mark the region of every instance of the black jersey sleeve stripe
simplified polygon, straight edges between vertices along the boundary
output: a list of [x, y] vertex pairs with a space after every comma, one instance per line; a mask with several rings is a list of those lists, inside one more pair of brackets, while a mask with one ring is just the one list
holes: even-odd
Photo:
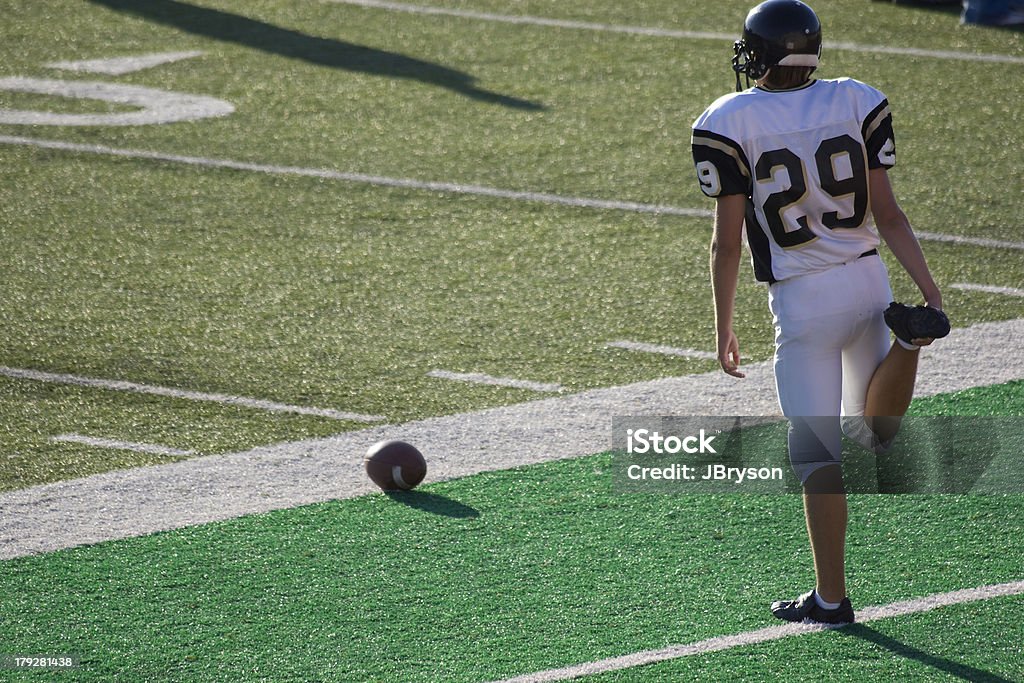
[[889, 104], [887, 100], [883, 99], [881, 103], [877, 106], [866, 116], [862, 125], [862, 136], [865, 141], [870, 140], [875, 134], [879, 127], [883, 125], [888, 120], [890, 121], [889, 125], [891, 128], [891, 112]]
[[740, 170], [746, 177], [750, 178], [750, 165], [745, 153], [739, 144], [727, 137], [713, 132], [701, 129], [694, 129], [692, 135], [692, 143], [693, 147], [700, 145], [719, 150], [735, 158]]
[[868, 155], [869, 168], [891, 168], [895, 162], [895, 139], [892, 122], [892, 115], [888, 100], [883, 98], [881, 102], [872, 109], [864, 119], [862, 126], [862, 135]]
[[749, 195], [751, 186], [750, 178], [743, 173], [735, 157], [717, 148], [703, 145], [695, 145], [692, 150], [699, 183], [702, 192], [709, 197], [715, 197], [736, 194]]

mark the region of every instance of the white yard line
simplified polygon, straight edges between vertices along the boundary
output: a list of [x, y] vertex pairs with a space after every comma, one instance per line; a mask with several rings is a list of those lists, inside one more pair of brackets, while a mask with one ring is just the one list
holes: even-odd
[[616, 348], [638, 352], [675, 356], [706, 360], [717, 360], [717, 355], [713, 352], [690, 349], [625, 340], [611, 341], [606, 344], [607, 347]]
[[[760, 629], [724, 636], [715, 637], [689, 644], [671, 646], [660, 649], [643, 651], [606, 659], [532, 673], [505, 679], [499, 683], [550, 683], [646, 665], [684, 657], [699, 655], [843, 627], [808, 623], [786, 623]], [[900, 616], [917, 614], [943, 607], [971, 603], [999, 597], [1014, 596], [1024, 594], [1024, 580], [952, 591], [884, 605], [865, 608], [857, 611], [857, 620], [861, 623]]]
[[[734, 34], [612, 24], [560, 19], [526, 15], [512, 15], [376, 0], [329, 0], [334, 3], [423, 15], [436, 15], [502, 23], [605, 32], [677, 39], [696, 39], [734, 42], [739, 36]], [[1006, 55], [971, 53], [949, 50], [935, 50], [896, 46], [867, 45], [849, 42], [826, 42], [825, 49], [830, 49], [877, 54], [889, 54], [940, 59], [997, 63], [1024, 64], [1024, 57]]]
[[[173, 463], [117, 471], [0, 494], [0, 560], [325, 501], [353, 497], [377, 490], [364, 474], [363, 457], [369, 446], [383, 439], [402, 439], [417, 445], [429, 462], [428, 482], [597, 453], [612, 448], [612, 417], [636, 415], [778, 415], [771, 361], [743, 365], [748, 377], [739, 380], [719, 371], [587, 391], [514, 405], [393, 425], [384, 425], [324, 438], [261, 447], [224, 455], [198, 457]], [[1024, 379], [1024, 358], [1003, 353], [1024, 338], [1024, 319], [955, 328], [948, 337], [923, 350], [916, 395], [923, 396]], [[1005, 360], [994, 365], [983, 361], [994, 356]]]
[[93, 388], [147, 394], [186, 400], [211, 402], [274, 412], [283, 412], [322, 417], [338, 420], [361, 422], [380, 422], [386, 419], [382, 416], [348, 412], [322, 408], [290, 405], [261, 399], [249, 398], [218, 393], [208, 393], [123, 381], [92, 378], [69, 374], [52, 373], [28, 369], [23, 369], [0, 366], [0, 375], [12, 378], [89, 387]]
[[561, 385], [553, 383], [545, 383], [527, 380], [504, 377], [497, 377], [481, 373], [460, 373], [439, 369], [426, 373], [430, 377], [461, 382], [530, 390], [540, 392], [558, 393], [564, 389]]
[[915, 234], [919, 239], [924, 240], [936, 241], [975, 246], [1003, 249], [1024, 250], [1024, 242], [1000, 240], [957, 235], [944, 234], [925, 231], [919, 231], [915, 230]]
[[700, 39], [730, 41], [736, 40], [736, 36], [720, 33], [670, 29], [655, 27], [634, 26], [560, 19], [526, 15], [511, 15], [468, 10], [375, 0], [329, 0], [334, 3], [359, 6], [367, 8], [423, 15], [448, 16], [452, 17], [519, 25], [525, 25], [628, 34], [645, 36], [684, 39]]
[[[233, 160], [171, 154], [157, 152], [16, 136], [0, 135], [0, 143], [72, 152], [177, 163], [201, 167], [226, 169], [269, 174], [312, 177], [356, 183], [437, 192], [474, 195], [519, 201], [525, 201], [602, 210], [611, 210], [705, 218], [713, 217], [713, 210], [625, 201], [566, 196], [547, 193], [511, 190], [461, 183], [426, 181], [323, 169], [252, 163]], [[926, 232], [916, 232], [919, 239], [948, 242], [1003, 249], [1024, 250], [1024, 243]]]
[[50, 68], [80, 72], [99, 73], [110, 75], [122, 75], [174, 62], [197, 57], [203, 55], [203, 51], [184, 51], [176, 52], [156, 53], [122, 57], [75, 61], [52, 62], [45, 65]]
[[624, 201], [562, 196], [548, 193], [508, 190], [477, 185], [448, 182], [425, 181], [322, 169], [252, 163], [232, 160], [170, 154], [155, 152], [14, 136], [0, 136], [0, 144], [19, 145], [81, 153], [99, 154], [132, 159], [142, 159], [184, 164], [202, 167], [227, 169], [270, 174], [312, 177], [371, 185], [450, 193], [475, 195], [514, 200], [564, 205], [574, 207], [702, 217], [711, 217], [712, 211], [704, 209], [695, 209]]
[[954, 283], [949, 286], [958, 290], [970, 291], [976, 291], [995, 294], [1018, 297], [1024, 297], [1024, 289], [1018, 288], [986, 285], [970, 283]]
[[195, 451], [176, 449], [160, 445], [144, 443], [123, 441], [96, 437], [91, 437], [79, 434], [72, 433], [53, 436], [50, 440], [55, 442], [72, 443], [93, 447], [120, 450], [125, 450], [142, 453], [167, 456], [190, 456], [195, 455]]

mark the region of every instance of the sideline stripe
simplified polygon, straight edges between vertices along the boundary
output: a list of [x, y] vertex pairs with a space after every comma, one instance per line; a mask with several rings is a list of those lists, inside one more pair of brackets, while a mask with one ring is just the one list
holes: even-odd
[[955, 289], [970, 291], [975, 291], [1019, 297], [1024, 297], [1024, 289], [1018, 288], [986, 285], [970, 283], [954, 283], [949, 286]]
[[[844, 628], [840, 626], [809, 623], [789, 623], [731, 635], [715, 637], [689, 644], [639, 652], [627, 655], [504, 679], [499, 683], [549, 683], [625, 669], [689, 656], [698, 655], [782, 639], [793, 636]], [[858, 623], [921, 613], [943, 607], [1024, 594], [1024, 580], [947, 592], [858, 610]]]
[[72, 433], [53, 436], [50, 440], [56, 442], [80, 444], [93, 447], [123, 450], [159, 455], [172, 456], [188, 456], [195, 455], [195, 451], [187, 450], [181, 450], [154, 444], [122, 441], [104, 438], [92, 437]]
[[[636, 26], [556, 19], [526, 15], [511, 15], [375, 0], [329, 0], [333, 3], [425, 15], [439, 15], [511, 24], [543, 26], [681, 39], [703, 39], [733, 42], [739, 36], [731, 34]], [[940, 59], [998, 63], [1024, 64], [1024, 57], [1004, 55], [890, 46], [866, 45], [848, 42], [826, 42], [824, 48], [848, 51], [870, 53], [893, 54]]]
[[[484, 196], [521, 201], [528, 201], [576, 207], [705, 218], [712, 218], [713, 210], [699, 209], [625, 201], [563, 196], [547, 193], [508, 190], [470, 184], [426, 181], [320, 169], [252, 163], [231, 160], [179, 155], [24, 137], [0, 135], [0, 144], [9, 144], [82, 153], [100, 154], [132, 159], [140, 159], [178, 163], [202, 167], [217, 168], [272, 174], [322, 178], [347, 182], [430, 191]], [[1024, 250], [1024, 242], [1016, 242], [914, 231], [920, 240], [930, 240], [1005, 249]]]
[[68, 374], [51, 373], [34, 370], [13, 368], [0, 365], [0, 375], [12, 378], [81, 386], [154, 395], [188, 400], [212, 402], [274, 412], [285, 412], [329, 418], [339, 420], [362, 422], [378, 422], [387, 419], [382, 416], [345, 412], [329, 409], [289, 405], [265, 400], [215, 393], [191, 391], [124, 381], [91, 378]]
[[[148, 467], [120, 470], [0, 493], [0, 560], [190, 526], [330, 500], [351, 498], [380, 490], [366, 477], [363, 460], [367, 447], [384, 439], [399, 439], [416, 444], [429, 462], [429, 484], [480, 473], [602, 453], [611, 447], [611, 419], [627, 415], [770, 416], [779, 414], [771, 360], [743, 365], [748, 377], [742, 381], [717, 371], [595, 389], [511, 405], [341, 433], [328, 437], [261, 446], [231, 453], [192, 458]], [[914, 395], [920, 397], [1024, 379], [1024, 358], [1003, 351], [1017, 346], [1024, 335], [1024, 318], [953, 329], [949, 336], [924, 349]], [[1005, 357], [1001, 363], [978, 363], [978, 358]]]
[[697, 217], [711, 217], [713, 211], [634, 202], [563, 196], [547, 193], [507, 190], [471, 184], [425, 181], [322, 169], [252, 163], [223, 159], [167, 154], [155, 152], [14, 136], [0, 136], [0, 143], [77, 152], [110, 155], [124, 158], [163, 161], [198, 166], [273, 174], [312, 177], [381, 186], [484, 196], [524, 201], [530, 201], [587, 208], [606, 209]]
[[463, 382], [532, 390], [534, 391], [555, 393], [560, 392], [564, 389], [561, 385], [553, 383], [546, 383], [510, 378], [496, 377], [481, 373], [459, 373], [438, 369], [426, 373], [430, 377]]
[[616, 348], [639, 352], [651, 353], [707, 360], [717, 360], [717, 355], [712, 352], [683, 348], [678, 348], [669, 346], [624, 340], [607, 342], [606, 347]]

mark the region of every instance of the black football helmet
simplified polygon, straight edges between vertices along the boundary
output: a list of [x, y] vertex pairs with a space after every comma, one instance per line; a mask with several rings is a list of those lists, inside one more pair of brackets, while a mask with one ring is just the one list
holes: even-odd
[[798, 0], [767, 0], [751, 9], [744, 22], [742, 39], [735, 42], [732, 68], [736, 74], [737, 90], [740, 90], [740, 74], [746, 74], [747, 84], [763, 77], [773, 65], [817, 67], [821, 49], [821, 26], [818, 17], [809, 6]]

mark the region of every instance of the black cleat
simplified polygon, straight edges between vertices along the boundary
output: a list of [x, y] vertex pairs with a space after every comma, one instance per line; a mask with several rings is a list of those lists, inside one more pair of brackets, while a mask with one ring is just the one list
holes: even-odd
[[947, 336], [951, 328], [948, 318], [945, 313], [938, 309], [927, 306], [910, 306], [892, 301], [884, 313], [884, 319], [887, 325], [897, 337], [908, 344], [913, 344], [912, 339], [926, 338], [935, 339]]
[[815, 593], [813, 590], [793, 600], [772, 602], [771, 609], [774, 616], [785, 621], [796, 622], [810, 621], [829, 624], [841, 624], [852, 623], [856, 620], [849, 597], [844, 597], [838, 608], [829, 610], [819, 607], [815, 598]]

